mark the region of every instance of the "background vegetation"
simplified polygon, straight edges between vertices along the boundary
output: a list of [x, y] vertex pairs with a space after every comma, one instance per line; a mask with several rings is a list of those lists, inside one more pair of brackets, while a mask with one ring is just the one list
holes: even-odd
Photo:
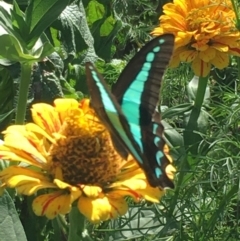
[[[197, 85], [193, 79], [194, 75], [187, 64], [183, 64], [176, 69], [167, 71], [164, 80], [163, 88], [161, 94], [161, 106], [166, 138], [171, 148], [178, 172], [175, 181], [176, 188], [167, 192], [159, 205], [155, 205], [144, 202], [137, 204], [130, 202], [129, 212], [123, 217], [96, 225], [88, 224], [88, 231], [94, 240], [197, 240], [240, 240], [239, 218], [240, 214], [239, 197], [239, 175], [240, 129], [239, 125], [240, 107], [238, 70], [240, 66], [233, 57], [229, 66], [223, 70], [212, 69], [209, 83], [204, 102], [198, 122], [198, 130], [195, 134], [195, 140], [189, 140], [191, 145], [184, 144], [183, 136], [195, 96]], [[62, 97], [71, 97], [79, 99], [89, 95], [86, 86], [84, 62], [88, 61], [95, 62], [98, 69], [110, 85], [115, 81], [128, 61], [141, 46], [151, 39], [150, 33], [158, 23], [158, 19], [162, 12], [163, 0], [136, 0], [132, 1], [122, 0], [86, 0], [66, 1], [53, 1], [60, 15], [53, 16], [46, 11], [42, 10], [38, 20], [22, 44], [31, 45], [31, 39], [42, 37], [43, 30], [50, 43], [55, 47], [55, 51], [48, 56], [48, 47], [44, 48], [41, 55], [35, 52], [31, 52], [31, 58], [19, 54], [15, 59], [16, 54], [0, 59], [0, 130], [4, 130], [8, 125], [15, 122], [15, 113], [18, 106], [19, 96], [19, 90], [23, 81], [22, 77], [23, 63], [31, 63], [30, 82], [27, 99], [28, 121], [30, 120], [29, 110], [32, 104], [38, 102], [52, 103], [55, 98]], [[45, 241], [66, 240], [66, 231], [68, 227], [64, 221], [60, 219], [51, 221], [33, 215], [25, 197], [16, 196], [14, 200], [18, 215], [15, 215], [14, 207], [9, 197], [5, 197], [5, 201], [9, 203], [8, 213], [0, 214], [0, 220], [9, 215], [13, 228], [12, 232], [16, 234], [10, 241], [20, 240], [21, 232], [18, 225], [19, 216], [28, 240]], [[27, 14], [35, 16], [36, 7], [26, 11], [29, 1], [17, 0], [20, 9]], [[5, 16], [2, 11], [0, 15], [1, 21], [15, 21]], [[17, 30], [22, 31], [22, 26], [16, 24], [13, 32], [17, 37]], [[6, 43], [0, 38], [1, 48]], [[0, 241], [8, 240], [0, 235]], [[1, 3], [1, 9], [7, 7]], [[15, 19], [22, 14], [18, 13]]]

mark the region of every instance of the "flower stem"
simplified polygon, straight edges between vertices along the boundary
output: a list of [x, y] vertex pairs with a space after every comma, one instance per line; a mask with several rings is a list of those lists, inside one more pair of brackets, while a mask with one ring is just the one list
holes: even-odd
[[75, 206], [73, 206], [71, 211], [69, 215], [69, 219], [70, 223], [69, 230], [68, 241], [92, 241], [92, 240], [89, 236], [86, 229], [85, 228], [85, 216], [84, 216], [80, 213], [78, 208]]
[[18, 124], [23, 124], [25, 120], [26, 110], [27, 104], [27, 100], [29, 89], [31, 74], [32, 64], [28, 63], [21, 63], [21, 78], [20, 82], [18, 99], [16, 112], [16, 116], [15, 123]]
[[196, 134], [198, 130], [198, 119], [201, 112], [202, 105], [203, 103], [206, 90], [208, 81], [208, 76], [204, 77], [199, 77], [197, 92], [193, 108], [192, 109], [187, 125], [183, 134], [184, 136], [184, 141], [185, 145], [189, 147], [190, 152], [195, 153], [197, 153], [197, 145], [201, 139], [200, 135]]
[[208, 76], [204, 77], [199, 77], [199, 82], [196, 96], [195, 100], [194, 107], [195, 108], [200, 112], [203, 102], [205, 94], [208, 81]]

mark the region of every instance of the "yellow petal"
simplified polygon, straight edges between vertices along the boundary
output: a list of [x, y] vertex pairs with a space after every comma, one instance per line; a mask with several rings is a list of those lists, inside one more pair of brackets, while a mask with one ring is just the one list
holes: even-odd
[[[140, 200], [142, 198], [144, 198], [150, 201], [155, 202], [159, 202], [159, 201], [161, 197], [165, 192], [164, 191], [159, 189], [160, 188], [154, 188], [149, 185], [147, 181], [148, 180], [135, 179], [137, 180], [127, 180], [121, 183], [121, 187], [119, 184], [118, 191], [116, 186], [115, 188], [115, 195], [117, 192], [121, 193], [121, 195], [129, 196], [133, 197], [136, 202]], [[113, 191], [109, 193], [112, 195], [114, 191]], [[119, 192], [119, 191], [123, 191], [124, 192]]]
[[137, 165], [135, 160], [130, 160], [125, 164], [124, 164], [121, 170], [121, 173], [117, 175], [117, 181], [125, 180], [130, 179], [146, 179], [145, 175], [142, 170], [138, 165]]
[[222, 51], [226, 52], [228, 51], [228, 47], [237, 47], [237, 45], [239, 49], [239, 32], [237, 32], [236, 36], [234, 33], [233, 35], [229, 34], [225, 36], [219, 35], [214, 38], [215, 41], [213, 43], [213, 47], [217, 46], [221, 47], [222, 45]]
[[165, 193], [165, 191], [158, 188], [154, 188], [152, 187], [148, 184], [145, 189], [140, 189], [136, 191], [145, 199], [151, 202], [155, 203], [159, 203], [159, 202], [161, 198]]
[[78, 208], [82, 214], [86, 216], [89, 220], [95, 223], [102, 221], [104, 221], [110, 218], [110, 214], [111, 206], [107, 198], [107, 197], [95, 199], [91, 198], [86, 198], [88, 197], [81, 196], [78, 201]]
[[98, 223], [98, 222], [107, 220], [111, 218], [116, 218], [120, 215], [122, 215], [126, 213], [128, 207], [126, 202], [123, 198], [119, 199], [110, 199], [105, 196], [105, 197], [95, 199], [91, 198], [83, 197], [84, 196], [80, 197], [78, 203], [78, 207], [81, 213], [83, 213], [88, 219], [94, 223]]
[[34, 199], [32, 206], [34, 213], [38, 216], [44, 216], [44, 215], [49, 219], [51, 219], [55, 218], [58, 214], [66, 214], [71, 210], [72, 200], [71, 195], [66, 193], [60, 192], [55, 192], [54, 193], [41, 195]]
[[45, 131], [40, 127], [37, 125], [33, 123], [29, 123], [25, 125], [25, 127], [28, 132], [32, 132], [38, 134], [43, 137], [44, 137], [50, 141], [52, 143], [56, 143], [56, 142], [52, 136], [51, 136]]
[[114, 198], [126, 197], [129, 196], [133, 198], [135, 202], [139, 202], [140, 200], [145, 199], [151, 202], [158, 203], [163, 195], [165, 194], [165, 191], [158, 188], [154, 188], [152, 187], [148, 184], [141, 186], [141, 188], [137, 189], [131, 189], [122, 187], [122, 189], [114, 190], [109, 192], [108, 195], [109, 197]]
[[24, 195], [28, 195], [28, 196], [32, 195], [37, 192], [37, 191], [41, 189], [54, 188], [56, 189], [56, 186], [53, 184], [49, 182], [45, 182], [41, 181], [39, 184], [39, 182], [35, 182], [32, 180], [31, 180], [32, 178], [21, 177], [26, 179], [24, 180], [26, 181], [22, 181], [18, 183], [17, 182], [18, 178], [22, 178], [19, 176], [18, 176], [11, 178], [8, 183], [9, 187], [13, 188], [14, 186], [14, 185], [11, 186], [10, 182], [16, 183], [18, 185], [14, 187], [17, 189], [17, 193], [23, 194]]
[[24, 167], [16, 166], [11, 166], [7, 168], [0, 172], [0, 176], [1, 180], [5, 181], [11, 177], [19, 175], [23, 175], [29, 177], [35, 178], [36, 180], [50, 182], [50, 179], [42, 173], [40, 172], [34, 171], [30, 169]]
[[134, 200], [136, 202], [138, 202], [142, 197], [142, 192], [139, 192], [139, 190], [146, 190], [146, 189], [149, 184], [148, 184], [145, 176], [144, 175], [145, 179], [128, 179], [124, 181], [120, 182], [116, 182], [111, 185], [111, 191], [108, 192], [109, 195], [111, 195], [111, 197], [116, 198], [127, 196], [131, 196]]
[[12, 134], [19, 133], [23, 135], [24, 137], [26, 134], [26, 130], [24, 125], [12, 125], [10, 126], [5, 130], [3, 132], [4, 135], [8, 134]]
[[32, 112], [32, 117], [35, 123], [43, 129], [49, 134], [58, 132], [60, 129], [61, 125], [58, 113], [55, 109], [55, 108], [48, 104], [42, 103], [38, 103], [40, 104], [35, 104], [33, 105], [31, 110]]
[[58, 188], [63, 189], [70, 189], [73, 187], [71, 185], [58, 179], [54, 179], [53, 182], [54, 183], [56, 184]]
[[170, 69], [171, 68], [175, 68], [178, 67], [180, 63], [180, 59], [179, 56], [175, 56], [175, 58], [173, 55], [169, 64]]
[[156, 36], [164, 34], [164, 32], [163, 28], [158, 27], [154, 29], [155, 30], [150, 33], [154, 35], [152, 36]]
[[78, 198], [82, 195], [82, 191], [78, 188], [79, 187], [73, 186], [67, 183], [57, 179], [54, 179], [53, 183], [57, 185], [58, 188], [63, 189], [68, 189], [69, 194], [71, 197], [71, 202], [75, 201]]
[[187, 7], [188, 5], [186, 1], [182, 0], [179, 0], [174, 2], [175, 4], [174, 8], [177, 13], [181, 14], [181, 16], [186, 17], [187, 13]]
[[120, 173], [117, 177], [116, 181], [113, 183], [116, 183], [127, 180], [137, 179], [141, 179], [146, 180], [146, 177], [142, 169], [138, 168], [137, 170], [134, 170], [130, 172], [126, 172]]
[[57, 186], [52, 183], [47, 177], [40, 173], [30, 170], [29, 169], [17, 166], [11, 166], [7, 168], [0, 172], [0, 180], [7, 186], [11, 188], [16, 188], [18, 193], [20, 193], [26, 195], [31, 195], [37, 191], [41, 189], [48, 188], [57, 188]]
[[228, 53], [220, 52], [218, 51], [215, 58], [211, 60], [211, 62], [216, 68], [221, 69], [222, 69], [228, 66], [229, 62], [229, 57]]
[[6, 160], [14, 161], [19, 162], [23, 162], [27, 163], [31, 165], [33, 164], [37, 167], [42, 167], [42, 164], [38, 162], [30, 155], [24, 152], [17, 150], [12, 149], [14, 148], [9, 148], [4, 146], [0, 146], [0, 158]]
[[126, 187], [121, 187], [121, 190], [120, 188], [116, 190], [113, 190], [108, 192], [108, 196], [111, 198], [118, 199], [126, 197], [128, 197], [128, 196], [133, 198], [134, 202], [139, 202], [142, 198], [141, 194], [137, 191], [139, 190], [132, 190]]
[[79, 105], [79, 103], [74, 99], [57, 99], [54, 101], [55, 109], [58, 112], [61, 123], [63, 123], [65, 119], [69, 114], [69, 110], [78, 109]]
[[82, 188], [82, 189], [86, 196], [90, 197], [91, 198], [95, 198], [99, 197], [100, 193], [101, 195], [102, 189], [102, 188], [98, 186], [87, 186], [87, 185]]
[[208, 44], [208, 40], [204, 40], [202, 41], [198, 41], [197, 43], [191, 44], [192, 49], [193, 48], [197, 51], [205, 51], [209, 48]]
[[126, 203], [125, 199], [121, 198], [122, 199], [116, 199], [108, 198], [112, 208], [111, 209], [111, 218], [115, 218], [114, 219], [119, 217], [119, 216], [123, 215], [127, 212], [128, 208], [127, 201]]
[[211, 68], [211, 64], [209, 63], [207, 63], [201, 60], [201, 59], [197, 57], [197, 59], [196, 57], [192, 63], [192, 68], [195, 74], [196, 75], [202, 77], [206, 77], [209, 73]]
[[193, 35], [193, 32], [185, 31], [187, 32], [178, 32], [175, 39], [175, 44], [174, 48], [177, 49], [181, 47], [185, 46], [190, 43], [191, 40]]
[[205, 51], [201, 51], [199, 54], [199, 58], [205, 62], [209, 62], [213, 59], [215, 58], [217, 50], [216, 52], [216, 49], [212, 48], [209, 48]]
[[198, 54], [197, 51], [193, 50], [185, 50], [187, 51], [182, 51], [180, 54], [180, 60], [184, 62], [191, 62], [195, 59]]
[[233, 47], [229, 47], [229, 54], [236, 55], [236, 56], [240, 56], [240, 48], [238, 47], [239, 48], [235, 47], [236, 48]]
[[28, 161], [32, 161], [30, 162], [35, 163], [41, 162], [39, 163], [45, 163], [47, 162], [45, 158], [37, 149], [34, 145], [34, 143], [27, 139], [23, 134], [13, 127], [18, 127], [16, 126], [11, 126], [11, 128], [9, 128], [4, 132], [6, 133], [4, 139], [4, 146], [8, 148], [3, 148], [0, 145], [0, 150], [5, 150], [9, 149], [10, 152], [14, 152], [22, 158], [24, 158]]
[[147, 185], [147, 181], [146, 180], [138, 179], [128, 179], [126, 180], [121, 182], [116, 183], [113, 184], [117, 186], [118, 183], [119, 183], [119, 186], [127, 187], [128, 189], [133, 190], [141, 189], [145, 189]]
[[169, 67], [174, 68], [178, 67], [178, 66], [180, 63], [180, 54], [185, 51], [187, 50], [183, 47], [179, 47], [181, 48], [176, 49], [173, 54], [170, 61], [169, 66]]
[[223, 52], [227, 52], [229, 49], [230, 48], [226, 45], [221, 43], [213, 43], [211, 47], [219, 51]]
[[53, 179], [55, 180], [52, 182], [56, 184], [58, 188], [63, 189], [67, 189], [75, 191], [75, 190], [79, 190], [79, 188], [71, 185], [67, 183], [57, 179]]

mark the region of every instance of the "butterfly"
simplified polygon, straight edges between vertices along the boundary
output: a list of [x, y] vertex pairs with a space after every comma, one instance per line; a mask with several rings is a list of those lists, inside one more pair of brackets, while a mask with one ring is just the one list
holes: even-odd
[[86, 63], [86, 71], [88, 87], [91, 99], [90, 102], [91, 106], [95, 111], [98, 117], [109, 131], [111, 135], [114, 146], [120, 155], [125, 159], [129, 152], [144, 171], [150, 185], [154, 187], [167, 188], [174, 188], [173, 182], [166, 173], [166, 167], [172, 163], [167, 157], [163, 150], [165, 142], [162, 136], [163, 132], [163, 128], [160, 115], [156, 108], [158, 104], [162, 77], [171, 57], [174, 44], [174, 37], [170, 34], [166, 34], [157, 37], [149, 42], [131, 59], [110, 91], [102, 76], [98, 72], [96, 68], [90, 63]]

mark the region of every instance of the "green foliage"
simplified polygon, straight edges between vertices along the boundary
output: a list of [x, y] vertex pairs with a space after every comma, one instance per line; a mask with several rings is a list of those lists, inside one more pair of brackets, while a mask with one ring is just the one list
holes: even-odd
[[[88, 223], [85, 231], [82, 225], [78, 231], [86, 234], [81, 240], [90, 240], [90, 236], [95, 240], [210, 240], [239, 240], [239, 177], [240, 133], [239, 63], [239, 59], [232, 59], [229, 67], [221, 71], [212, 69], [210, 83], [205, 79], [196, 80], [187, 64], [182, 64], [176, 69], [166, 71], [161, 96], [161, 109], [166, 141], [170, 147], [177, 170], [174, 190], [167, 191], [160, 204], [156, 205], [145, 202], [137, 204], [130, 202], [130, 210], [123, 217], [96, 225]], [[0, 65], [0, 127], [1, 131], [18, 119], [16, 112], [24, 107], [19, 106], [20, 93], [24, 92], [23, 102], [27, 103], [27, 115], [24, 110], [20, 121], [30, 120], [29, 109], [33, 103], [41, 102], [52, 103], [54, 99], [61, 97], [80, 99], [88, 95], [84, 64], [86, 62], [95, 62], [98, 69], [109, 85], [113, 84], [130, 58], [150, 38], [150, 33], [157, 21], [163, 1], [149, 1], [145, 0], [129, 1], [86, 0], [82, 1], [46, 0], [33, 0], [29, 1], [15, 1], [10, 5], [0, 1]], [[66, 219], [59, 217], [51, 221], [36, 217], [31, 210], [31, 198], [5, 194], [0, 199], [0, 240], [37, 240], [51, 241], [66, 240], [69, 229]], [[205, 81], [200, 98], [198, 94], [199, 86]], [[1, 161], [1, 168], [3, 169], [8, 165]], [[14, 209], [13, 200], [18, 211]]]
[[0, 224], [1, 222], [0, 229], [0, 233], [1, 241], [5, 241], [9, 240], [16, 241], [27, 241], [27, 239], [20, 220], [15, 208], [14, 204], [12, 200], [6, 191], [0, 198]]

